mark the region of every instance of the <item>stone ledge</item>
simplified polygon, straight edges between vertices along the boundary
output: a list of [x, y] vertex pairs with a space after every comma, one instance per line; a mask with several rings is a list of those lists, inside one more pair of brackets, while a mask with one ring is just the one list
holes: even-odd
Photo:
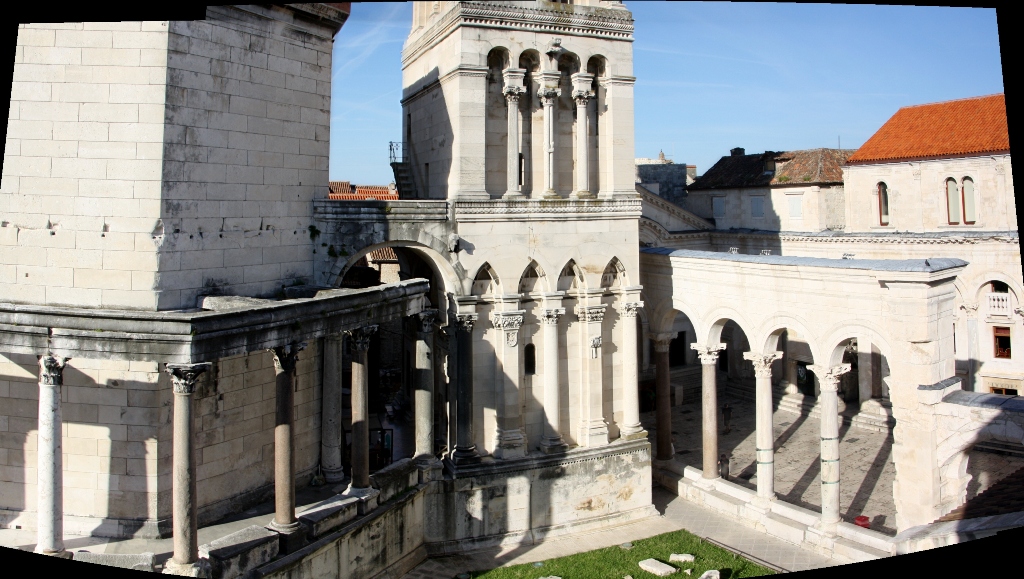
[[894, 554], [906, 554], [959, 543], [966, 541], [993, 535], [1001, 531], [1024, 526], [1024, 512], [1018, 512], [964, 520], [939, 522], [912, 527], [901, 532], [892, 540]]
[[343, 525], [358, 516], [360, 498], [356, 497], [348, 497], [339, 494], [326, 500], [311, 506], [300, 513], [297, 518], [306, 528], [309, 536], [314, 537], [320, 536]]
[[416, 487], [419, 482], [419, 470], [411, 458], [405, 458], [391, 464], [370, 476], [372, 486], [380, 491], [378, 498], [379, 503], [385, 502], [409, 489]]
[[81, 550], [73, 553], [73, 561], [96, 564], [126, 569], [154, 572], [155, 564], [155, 554], [151, 552], [147, 552], [139, 554], [119, 554], [93, 553], [83, 550]]
[[279, 541], [278, 534], [258, 525], [254, 525], [215, 540], [199, 547], [199, 556], [209, 560], [215, 577], [219, 579], [232, 579], [246, 575], [252, 570], [274, 559], [279, 553]]

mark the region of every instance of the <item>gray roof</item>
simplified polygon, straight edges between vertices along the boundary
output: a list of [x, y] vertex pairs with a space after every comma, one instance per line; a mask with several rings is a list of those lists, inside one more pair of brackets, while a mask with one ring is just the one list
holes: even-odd
[[691, 258], [788, 266], [802, 266], [899, 272], [936, 272], [968, 265], [966, 261], [954, 258], [937, 258], [894, 260], [872, 259], [832, 259], [811, 257], [737, 254], [718, 252], [664, 248], [641, 248], [641, 253]]

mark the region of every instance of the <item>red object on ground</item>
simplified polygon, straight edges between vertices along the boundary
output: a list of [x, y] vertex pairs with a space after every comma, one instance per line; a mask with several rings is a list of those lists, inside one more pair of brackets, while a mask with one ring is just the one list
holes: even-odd
[[866, 516], [857, 516], [855, 519], [855, 525], [865, 528], [870, 528], [869, 518]]

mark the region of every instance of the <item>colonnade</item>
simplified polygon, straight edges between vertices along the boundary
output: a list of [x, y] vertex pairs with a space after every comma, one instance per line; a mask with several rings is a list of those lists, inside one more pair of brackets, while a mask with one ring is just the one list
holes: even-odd
[[[820, 429], [821, 495], [822, 509], [819, 527], [822, 532], [833, 534], [840, 519], [839, 412], [838, 386], [841, 375], [850, 371], [851, 364], [839, 364], [834, 366], [814, 365], [808, 366], [818, 378], [820, 385], [819, 405], [821, 410]], [[753, 363], [755, 372], [757, 497], [754, 502], [763, 508], [776, 498], [774, 487], [774, 434], [773, 430], [772, 363], [783, 356], [782, 352], [761, 353], [745, 352], [742, 356]], [[717, 363], [720, 352], [725, 349], [726, 343], [706, 344], [692, 343], [691, 347], [698, 352], [702, 366], [702, 412], [703, 480], [709, 481], [720, 477], [719, 468], [717, 405]], [[674, 336], [670, 334], [654, 334], [653, 338], [656, 352], [656, 419], [657, 445], [655, 457], [656, 461], [667, 461], [673, 459], [671, 411], [670, 406], [669, 343]], [[795, 366], [790, 376], [790, 366], [786, 364], [787, 378], [795, 380]]]
[[[590, 88], [596, 75], [584, 73], [575, 73], [570, 76], [573, 88], [571, 96], [577, 108], [576, 140], [575, 187], [570, 194], [570, 198], [587, 199], [597, 197], [590, 190], [590, 140], [588, 104], [596, 95]], [[507, 103], [507, 189], [502, 198], [509, 199], [523, 198], [522, 187], [519, 181], [519, 165], [523, 147], [520, 135], [521, 117], [518, 102], [525, 91], [523, 83], [526, 73], [526, 69], [508, 68], [503, 71], [504, 86], [503, 90]], [[544, 127], [542, 149], [544, 156], [544, 198], [560, 198], [555, 189], [556, 155], [555, 139], [556, 129], [556, 99], [562, 95], [559, 85], [561, 73], [554, 71], [539, 72], [540, 87], [538, 93], [542, 103]]]

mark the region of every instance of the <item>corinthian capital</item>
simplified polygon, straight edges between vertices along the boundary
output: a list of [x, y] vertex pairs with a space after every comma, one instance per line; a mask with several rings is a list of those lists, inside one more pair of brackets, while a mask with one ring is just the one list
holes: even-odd
[[571, 95], [578, 107], [586, 107], [590, 99], [593, 98], [594, 94], [592, 91], [574, 90]]
[[308, 345], [304, 342], [298, 343], [295, 342], [270, 349], [274, 356], [275, 368], [279, 371], [288, 372], [292, 372], [295, 368], [296, 363], [298, 359], [298, 353], [304, 349]]
[[349, 339], [350, 348], [355, 352], [366, 351], [369, 349], [372, 336], [378, 331], [378, 325], [369, 325], [345, 332]]
[[717, 362], [720, 351], [726, 349], [726, 344], [722, 343], [707, 345], [696, 343], [692, 343], [691, 348], [697, 352], [702, 364], [713, 364]]
[[606, 304], [587, 306], [576, 305], [575, 312], [580, 319], [580, 321], [601, 323], [603, 320], [605, 310], [607, 306]]
[[525, 87], [521, 86], [513, 85], [506, 85], [503, 89], [503, 93], [504, 95], [510, 103], [514, 102], [518, 102], [519, 97], [525, 92]]
[[966, 302], [960, 305], [960, 309], [964, 311], [965, 315], [969, 318], [975, 318], [979, 307], [978, 303]]
[[472, 332], [474, 325], [478, 318], [478, 314], [474, 313], [461, 313], [456, 315], [456, 325], [458, 331], [467, 332]]
[[559, 97], [561, 93], [560, 89], [554, 87], [544, 86], [538, 92], [538, 96], [542, 99], [544, 106], [550, 106], [554, 104], [555, 99]]
[[845, 363], [829, 367], [824, 365], [812, 365], [808, 366], [818, 379], [822, 391], [834, 392], [838, 390], [838, 384], [841, 375], [850, 371], [851, 367], [850, 363]]
[[561, 316], [565, 314], [565, 308], [551, 308], [543, 309], [541, 313], [541, 319], [543, 324], [557, 325]]
[[51, 354], [40, 357], [39, 361], [40, 369], [40, 384], [48, 386], [59, 386], [63, 384], [63, 371], [70, 358], [59, 358], [55, 357]]
[[774, 361], [782, 358], [783, 353], [778, 351], [768, 354], [759, 354], [755, 352], [743, 352], [743, 358], [753, 362], [756, 377], [763, 378], [771, 378], [771, 366]]
[[637, 317], [639, 310], [643, 308], [645, 302], [641, 301], [635, 302], [628, 302], [624, 303], [621, 311], [623, 316], [627, 318], [633, 318]]
[[200, 377], [205, 372], [211, 368], [212, 364], [208, 363], [199, 363], [197, 364], [165, 364], [165, 371], [171, 376], [173, 392], [176, 394], [189, 395], [194, 393]]
[[670, 351], [670, 347], [671, 341], [677, 337], [677, 333], [672, 332], [670, 333], [656, 333], [651, 335], [650, 338], [654, 343], [655, 352], [662, 353], [666, 353]]
[[424, 309], [416, 315], [420, 325], [420, 333], [425, 334], [432, 333], [438, 316], [438, 309]]

